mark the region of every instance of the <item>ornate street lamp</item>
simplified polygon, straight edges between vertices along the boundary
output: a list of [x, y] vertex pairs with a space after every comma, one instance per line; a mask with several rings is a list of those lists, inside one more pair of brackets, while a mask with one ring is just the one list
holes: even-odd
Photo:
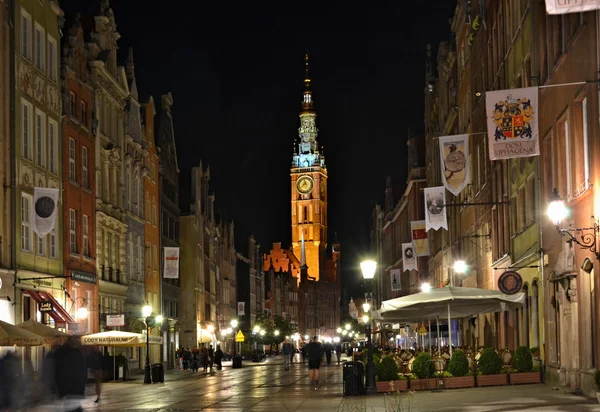
[[157, 320], [152, 316], [152, 307], [149, 305], [145, 305], [142, 309], [142, 314], [145, 318], [146, 328], [147, 326], [146, 347], [146, 356], [145, 367], [144, 384], [148, 384], [152, 383], [151, 378], [150, 365], [149, 348], [149, 344], [150, 328], [154, 326]]
[[548, 216], [552, 221], [560, 235], [567, 238], [567, 242], [571, 243], [574, 242], [582, 248], [591, 251], [600, 261], [600, 252], [597, 247], [597, 240], [600, 230], [600, 223], [598, 219], [591, 215], [592, 226], [583, 228], [574, 228], [570, 226], [567, 228], [561, 228], [561, 222], [570, 216], [570, 211], [567, 207], [564, 201], [560, 198], [556, 189], [553, 189], [553, 199], [549, 204], [547, 212]]
[[430, 284], [431, 283], [426, 282], [421, 285], [421, 291], [425, 293], [426, 293], [430, 292], [432, 288]]
[[[375, 370], [375, 366], [373, 360], [373, 352], [371, 332], [371, 323], [370, 319], [367, 323], [367, 328], [366, 332], [367, 336], [367, 347], [368, 353], [366, 371], [366, 394], [372, 394], [376, 393]], [[372, 288], [372, 281], [375, 275], [377, 264], [374, 260], [367, 260], [360, 263], [363, 278], [369, 283], [369, 296], [371, 296]], [[365, 309], [370, 310], [370, 304], [366, 301], [362, 308]], [[349, 325], [346, 326], [349, 330]]]
[[467, 272], [468, 268], [468, 266], [464, 260], [458, 260], [454, 262], [453, 268], [455, 273], [459, 274], [463, 274]]

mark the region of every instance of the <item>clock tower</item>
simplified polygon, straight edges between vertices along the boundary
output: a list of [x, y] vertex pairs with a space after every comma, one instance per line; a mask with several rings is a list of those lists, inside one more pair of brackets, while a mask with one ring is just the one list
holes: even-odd
[[326, 278], [327, 216], [327, 174], [324, 155], [320, 152], [317, 141], [318, 132], [309, 76], [309, 61], [307, 52], [305, 56], [305, 87], [300, 115], [300, 126], [298, 130], [299, 138], [294, 146], [294, 151], [291, 168], [291, 203], [292, 225], [292, 244], [294, 255], [298, 257], [302, 254], [302, 243], [304, 243], [304, 263], [308, 268], [308, 276], [318, 279]]

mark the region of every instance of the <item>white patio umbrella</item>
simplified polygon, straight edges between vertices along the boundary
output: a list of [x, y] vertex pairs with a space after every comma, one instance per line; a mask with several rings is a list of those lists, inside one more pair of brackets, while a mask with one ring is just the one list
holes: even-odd
[[[82, 345], [90, 345], [116, 347], [138, 347], [145, 346], [147, 335], [143, 334], [114, 330], [82, 336], [81, 341]], [[162, 344], [162, 337], [156, 336], [149, 336], [149, 344]], [[113, 371], [115, 368], [116, 358], [113, 351]]]
[[0, 321], [0, 346], [38, 346], [42, 344], [42, 337], [34, 333], [3, 321]]
[[[392, 322], [402, 322], [417, 321], [422, 319], [431, 318], [447, 317], [449, 325], [452, 318], [462, 318], [480, 314], [510, 310], [521, 307], [525, 301], [525, 293], [519, 293], [507, 295], [495, 290], [449, 286], [389, 300], [382, 302], [380, 309], [372, 312], [372, 318]], [[449, 333], [450, 352], [452, 353], [452, 340], [451, 333]]]
[[43, 345], [51, 345], [57, 342], [64, 342], [69, 336], [68, 334], [64, 333], [57, 329], [47, 326], [32, 319], [21, 323], [15, 326], [20, 328], [33, 333], [41, 337]]

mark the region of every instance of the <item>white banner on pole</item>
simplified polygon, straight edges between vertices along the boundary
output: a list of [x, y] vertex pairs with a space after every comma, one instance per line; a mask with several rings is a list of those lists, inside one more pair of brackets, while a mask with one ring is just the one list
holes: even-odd
[[438, 186], [440, 187], [424, 188], [425, 206], [425, 215], [426, 231], [432, 229], [436, 231], [441, 228], [448, 230], [446, 209], [445, 186]]
[[164, 265], [163, 278], [168, 279], [179, 279], [179, 263], [180, 249], [177, 247], [164, 247]]
[[538, 119], [539, 115], [538, 98], [538, 88], [534, 87], [493, 91], [486, 92], [486, 110], [490, 160], [497, 160], [535, 156], [539, 155], [539, 134]]
[[412, 221], [411, 224], [412, 241], [416, 256], [429, 256], [429, 245], [428, 238], [426, 230], [426, 225], [425, 220], [420, 220], [418, 221]]
[[42, 238], [51, 232], [55, 228], [59, 191], [58, 189], [35, 187], [34, 192], [32, 216], [33, 231], [41, 238]]
[[414, 270], [418, 270], [417, 262], [417, 258], [415, 254], [412, 242], [408, 243], [402, 243], [403, 263], [403, 270], [406, 271]]
[[553, 15], [560, 14], [579, 13], [583, 12], [596, 10], [600, 9], [600, 0], [546, 0], [546, 10], [548, 14]]
[[452, 193], [457, 196], [466, 186], [471, 181], [470, 177], [469, 154], [469, 139], [468, 135], [455, 135], [451, 136], [445, 136], [439, 137], [439, 144], [441, 167], [443, 185]]
[[391, 271], [390, 269], [391, 289], [393, 291], [400, 291], [401, 289], [401, 270], [399, 269], [392, 269]]
[[245, 314], [245, 302], [237, 302], [237, 316], [244, 316]]

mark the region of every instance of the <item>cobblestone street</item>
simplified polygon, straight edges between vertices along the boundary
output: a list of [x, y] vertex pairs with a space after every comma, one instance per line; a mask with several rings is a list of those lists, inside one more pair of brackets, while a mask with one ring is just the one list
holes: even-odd
[[86, 411], [174, 412], [179, 411], [298, 411], [351, 412], [410, 411], [414, 412], [453, 411], [485, 411], [498, 412], [521, 411], [600, 411], [600, 407], [594, 399], [567, 394], [544, 385], [531, 385], [451, 390], [440, 392], [421, 391], [413, 394], [404, 394], [342, 397], [342, 368], [335, 365], [321, 367], [321, 380], [319, 386], [309, 385], [307, 366], [293, 364], [289, 372], [284, 371], [279, 358], [260, 364], [247, 363], [242, 369], [223, 368], [224, 370], [207, 374], [176, 371], [170, 371], [167, 375], [165, 384], [144, 385], [139, 374], [131, 381], [105, 384], [102, 398], [97, 405], [91, 392], [84, 405]]

